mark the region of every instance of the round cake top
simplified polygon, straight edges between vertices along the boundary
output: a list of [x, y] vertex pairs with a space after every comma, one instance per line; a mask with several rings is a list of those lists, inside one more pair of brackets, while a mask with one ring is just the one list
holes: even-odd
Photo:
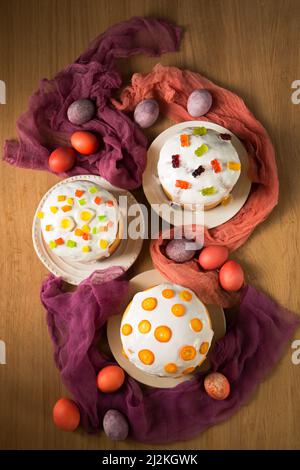
[[74, 181], [62, 184], [50, 192], [36, 216], [40, 219], [43, 238], [53, 252], [59, 257], [84, 262], [95, 260], [105, 256], [109, 256], [109, 247], [116, 240], [119, 222], [119, 210], [117, 201], [110, 193], [94, 183], [83, 181]]
[[161, 149], [158, 164], [158, 176], [163, 187], [177, 204], [200, 204], [204, 206], [215, 204], [227, 197], [239, 178], [241, 166], [239, 157], [231, 141], [231, 134], [220, 133], [215, 130], [202, 127], [189, 127], [167, 140]]
[[136, 294], [123, 315], [120, 331], [124, 353], [133, 364], [145, 372], [161, 376], [175, 377], [193, 372], [195, 368], [203, 362], [210, 347], [213, 335], [210, 318], [207, 309], [192, 290], [174, 284], [164, 283], [142, 292]]

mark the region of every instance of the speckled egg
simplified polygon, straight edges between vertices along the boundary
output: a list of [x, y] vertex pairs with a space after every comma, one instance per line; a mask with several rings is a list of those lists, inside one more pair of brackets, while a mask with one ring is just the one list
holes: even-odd
[[72, 124], [79, 125], [83, 124], [89, 121], [94, 117], [95, 113], [95, 105], [91, 100], [87, 99], [80, 99], [73, 102], [69, 107], [67, 111], [67, 115], [69, 120]]
[[157, 119], [159, 115], [159, 107], [157, 102], [153, 99], [147, 99], [140, 102], [136, 107], [134, 113], [134, 119], [137, 124], [142, 128], [147, 128], [154, 124]]
[[176, 262], [181, 263], [191, 260], [195, 255], [195, 250], [191, 249], [187, 249], [187, 245], [192, 243], [191, 241], [184, 238], [182, 239], [174, 239], [169, 242], [168, 243], [165, 249], [166, 254], [168, 258]]
[[118, 441], [126, 440], [129, 430], [128, 422], [127, 421], [123, 414], [117, 410], [111, 409], [105, 413], [103, 421], [103, 428], [105, 433], [111, 440]]
[[211, 93], [207, 90], [203, 89], [195, 90], [190, 94], [187, 103], [187, 109], [189, 114], [193, 117], [199, 117], [204, 115], [210, 110], [212, 103], [212, 97]]
[[225, 400], [229, 396], [230, 392], [230, 384], [227, 378], [223, 374], [216, 372], [207, 375], [204, 380], [204, 387], [208, 395], [212, 398], [216, 400]]

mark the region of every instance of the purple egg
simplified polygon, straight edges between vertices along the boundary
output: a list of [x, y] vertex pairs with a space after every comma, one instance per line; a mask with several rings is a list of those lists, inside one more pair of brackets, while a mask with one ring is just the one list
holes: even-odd
[[190, 94], [187, 103], [187, 109], [189, 114], [194, 117], [199, 117], [204, 115], [210, 110], [212, 103], [212, 97], [211, 93], [207, 90], [203, 89], [195, 90]]
[[87, 99], [80, 99], [73, 102], [69, 107], [67, 111], [67, 115], [69, 120], [72, 124], [79, 125], [83, 124], [89, 121], [94, 117], [95, 113], [95, 104], [91, 100]]
[[134, 113], [134, 119], [137, 124], [142, 128], [147, 128], [154, 124], [157, 119], [159, 115], [159, 107], [157, 102], [153, 99], [147, 99], [140, 102], [136, 107]]
[[192, 249], [187, 249], [186, 246], [188, 244], [192, 244], [191, 240], [188, 240], [184, 238], [182, 239], [174, 239], [170, 241], [167, 245], [165, 249], [166, 254], [168, 258], [176, 262], [181, 263], [191, 260], [195, 255], [196, 251]]
[[118, 441], [126, 440], [129, 430], [128, 422], [127, 421], [123, 414], [116, 410], [110, 408], [105, 414], [103, 420], [103, 428], [105, 433], [111, 440]]

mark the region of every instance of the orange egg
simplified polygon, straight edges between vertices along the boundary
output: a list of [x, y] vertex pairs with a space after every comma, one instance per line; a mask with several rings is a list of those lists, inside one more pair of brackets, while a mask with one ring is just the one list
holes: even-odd
[[105, 393], [112, 393], [116, 391], [123, 385], [125, 378], [125, 374], [122, 368], [118, 366], [114, 365], [104, 367], [98, 374], [97, 379], [97, 385], [100, 390]]
[[203, 325], [200, 319], [198, 318], [193, 318], [192, 320], [191, 318], [190, 325], [191, 329], [196, 332], [200, 332], [202, 330], [203, 326]]
[[186, 310], [184, 305], [180, 304], [174, 304], [171, 309], [172, 312], [176, 317], [180, 317], [184, 315]]
[[230, 260], [225, 263], [222, 267], [219, 272], [219, 281], [223, 289], [224, 289], [230, 292], [238, 291], [242, 287], [244, 283], [244, 273], [242, 268], [236, 261]]
[[185, 361], [193, 360], [194, 359], [196, 355], [196, 351], [194, 347], [192, 346], [185, 346], [181, 349], [180, 354], [181, 358]]
[[204, 248], [203, 248], [199, 256], [199, 263], [203, 269], [208, 270], [213, 270], [221, 267], [225, 263], [228, 258], [229, 251], [226, 247], [222, 246], [209, 246]]
[[151, 297], [144, 299], [142, 302], [142, 308], [145, 310], [150, 311], [155, 309], [157, 305], [157, 299], [153, 297]]
[[169, 298], [167, 299], [174, 297], [174, 291], [171, 289], [164, 289], [162, 292], [162, 294], [164, 298]]
[[138, 355], [141, 362], [146, 365], [150, 365], [154, 363], [155, 357], [151, 350], [144, 349], [144, 350], [139, 351]]
[[85, 131], [77, 131], [72, 134], [71, 139], [71, 143], [73, 148], [83, 155], [89, 155], [93, 154], [97, 151], [99, 147], [99, 143], [96, 136], [93, 134], [89, 132]]
[[204, 387], [206, 391], [209, 396], [216, 400], [224, 400], [229, 396], [230, 392], [230, 384], [227, 378], [223, 374], [216, 372], [207, 375], [204, 380]]
[[160, 326], [155, 329], [154, 335], [157, 341], [162, 342], [167, 342], [171, 339], [172, 335], [172, 332], [170, 328], [166, 326]]
[[76, 404], [71, 400], [67, 398], [61, 398], [55, 403], [53, 410], [53, 420], [55, 424], [59, 429], [70, 432], [75, 431], [79, 425], [80, 421], [80, 413], [78, 408]]

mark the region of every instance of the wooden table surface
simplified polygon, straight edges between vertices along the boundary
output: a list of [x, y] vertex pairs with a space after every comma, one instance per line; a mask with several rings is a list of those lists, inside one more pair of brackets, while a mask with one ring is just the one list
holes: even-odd
[[[300, 106], [291, 102], [291, 83], [300, 77], [300, 2], [296, 0], [194, 0], [106, 0], [0, 0], [0, 79], [7, 83], [7, 105], [0, 105], [0, 144], [2, 149], [4, 139], [16, 136], [15, 123], [20, 113], [26, 110], [28, 98], [37, 87], [41, 78], [50, 77], [77, 57], [94, 37], [111, 25], [136, 15], [148, 15], [166, 18], [186, 28], [179, 53], [163, 55], [160, 62], [201, 72], [209, 78], [241, 95], [251, 110], [266, 127], [275, 145], [280, 182], [280, 202], [268, 220], [259, 227], [236, 256], [244, 265], [249, 281], [292, 310], [300, 312], [299, 286], [300, 282], [299, 256], [300, 204], [299, 164], [300, 160]], [[0, 340], [6, 343], [7, 365], [0, 365], [0, 449], [7, 449], [110, 449], [148, 448], [129, 440], [124, 443], [112, 443], [102, 434], [89, 436], [80, 431], [71, 434], [61, 432], [53, 426], [51, 416], [53, 403], [65, 392], [52, 357], [52, 349], [45, 322], [45, 314], [39, 299], [40, 285], [48, 273], [33, 251], [31, 236], [31, 227], [34, 211], [41, 197], [58, 179], [46, 172], [24, 170], [1, 163], [1, 223], [0, 228], [1, 250]], [[193, 440], [169, 445], [169, 449], [294, 449], [300, 447], [300, 366], [291, 364], [291, 343], [277, 367], [258, 388], [250, 402], [226, 422], [211, 428]], [[120, 64], [127, 78], [135, 71], [149, 72], [157, 60], [139, 56]], [[151, 268], [148, 245], [145, 241], [143, 251], [130, 274], [135, 274]], [[145, 200], [141, 191], [136, 191], [139, 201]], [[162, 128], [154, 128], [152, 134], [159, 132]]]

